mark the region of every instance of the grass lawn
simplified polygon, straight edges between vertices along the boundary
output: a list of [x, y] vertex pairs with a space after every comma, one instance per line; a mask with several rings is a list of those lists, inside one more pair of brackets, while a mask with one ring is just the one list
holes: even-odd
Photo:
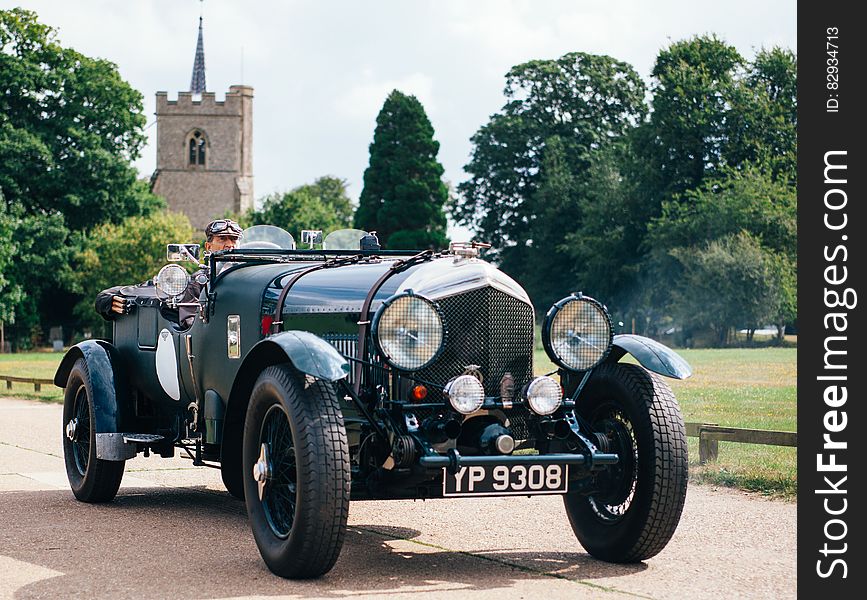
[[[0, 374], [13, 376], [52, 379], [59, 365], [64, 353], [46, 352], [39, 352], [8, 354], [0, 354]], [[4, 396], [61, 402], [63, 391], [52, 384], [42, 384], [40, 392], [35, 392], [33, 384], [13, 383], [11, 390], [6, 388], [7, 382], [0, 380], [0, 395]]]
[[[758, 349], [723, 349], [677, 350], [692, 366], [694, 376], [685, 380], [665, 379], [674, 390], [686, 422], [712, 423], [724, 426], [783, 431], [796, 431], [796, 348], [762, 348]], [[725, 442], [719, 442], [719, 456], [717, 462], [698, 465], [698, 438], [688, 438], [691, 480], [735, 487], [778, 497], [794, 500], [797, 488], [796, 448]], [[538, 375], [555, 369], [540, 346], [536, 349], [535, 364]]]
[[[685, 421], [709, 423], [735, 427], [789, 431], [796, 431], [796, 348], [763, 348], [759, 349], [723, 349], [679, 350], [680, 354], [692, 365], [694, 376], [684, 381], [667, 379], [679, 401]], [[795, 497], [797, 480], [796, 449], [770, 446], [724, 442], [719, 442], [719, 459], [714, 463], [702, 466], [698, 465], [698, 438], [689, 438], [690, 474], [693, 480], [741, 488], [790, 499]], [[0, 354], [0, 374], [51, 379], [62, 357], [62, 353], [38, 352], [22, 354]], [[42, 392], [34, 392], [32, 384], [14, 383], [12, 390], [6, 390], [4, 382], [0, 382], [0, 395], [59, 402], [63, 391], [51, 385], [42, 385]], [[535, 357], [536, 372], [540, 374], [552, 371], [554, 367], [539, 345]]]

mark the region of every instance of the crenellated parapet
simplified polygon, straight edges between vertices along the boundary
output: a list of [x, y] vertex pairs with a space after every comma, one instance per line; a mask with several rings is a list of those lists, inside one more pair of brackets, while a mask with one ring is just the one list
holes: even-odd
[[253, 90], [252, 86], [233, 85], [225, 95], [223, 100], [217, 100], [215, 92], [205, 92], [201, 94], [196, 94], [186, 91], [178, 92], [176, 99], [169, 99], [168, 92], [160, 91], [156, 93], [156, 115], [188, 115], [192, 112], [201, 115], [230, 116], [240, 116], [245, 109], [245, 105], [253, 98]]

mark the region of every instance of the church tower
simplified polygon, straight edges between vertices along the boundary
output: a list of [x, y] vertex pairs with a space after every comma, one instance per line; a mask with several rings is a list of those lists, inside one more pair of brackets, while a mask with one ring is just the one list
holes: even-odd
[[206, 89], [202, 20], [200, 16], [197, 44], [189, 92], [178, 92], [177, 100], [169, 100], [167, 92], [156, 92], [157, 153], [156, 169], [151, 179], [152, 192], [166, 199], [169, 209], [186, 214], [195, 228], [202, 231], [208, 222], [229, 212], [239, 213], [253, 208], [252, 135], [252, 111], [253, 87], [232, 84], [223, 101], [216, 101], [215, 94]]

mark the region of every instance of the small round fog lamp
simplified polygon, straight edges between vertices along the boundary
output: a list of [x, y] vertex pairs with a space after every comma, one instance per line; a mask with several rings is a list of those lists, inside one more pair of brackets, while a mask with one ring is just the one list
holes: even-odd
[[540, 415], [548, 415], [553, 413], [559, 408], [562, 403], [562, 391], [559, 383], [550, 377], [546, 376], [542, 376], [534, 379], [530, 382], [526, 389], [526, 399], [531, 409], [536, 413]]
[[452, 407], [458, 412], [462, 414], [470, 414], [480, 409], [484, 402], [484, 390], [480, 381], [476, 378], [470, 375], [461, 375], [448, 383], [445, 387], [444, 391]]

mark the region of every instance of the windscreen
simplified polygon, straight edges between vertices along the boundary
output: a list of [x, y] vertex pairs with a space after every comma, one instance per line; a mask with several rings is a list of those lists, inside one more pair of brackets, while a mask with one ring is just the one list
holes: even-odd
[[294, 238], [282, 228], [271, 225], [255, 225], [244, 230], [238, 248], [245, 249], [261, 249], [265, 248], [295, 250], [296, 246]]
[[324, 238], [323, 245], [323, 249], [328, 250], [360, 250], [360, 241], [368, 232], [357, 229], [340, 229], [329, 234]]

